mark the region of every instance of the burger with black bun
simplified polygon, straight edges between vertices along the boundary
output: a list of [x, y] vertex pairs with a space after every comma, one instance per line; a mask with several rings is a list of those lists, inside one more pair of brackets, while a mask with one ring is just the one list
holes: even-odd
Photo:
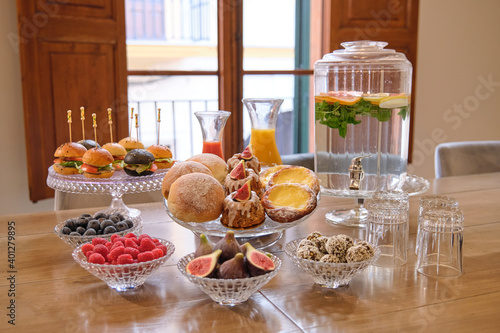
[[117, 143], [108, 143], [104, 145], [103, 144], [102, 148], [108, 150], [106, 151], [110, 152], [114, 159], [112, 163], [112, 167], [116, 170], [122, 170], [124, 162], [123, 162], [125, 155], [126, 157], [127, 152], [125, 148]]
[[123, 146], [126, 150], [128, 152], [134, 149], [144, 149], [144, 147], [143, 143], [142, 143], [135, 138], [130, 137], [126, 137], [126, 138], [121, 139], [118, 143]]
[[166, 169], [172, 167], [174, 163], [173, 161], [172, 154], [171, 150], [168, 147], [164, 145], [158, 145], [154, 144], [147, 148], [147, 152], [148, 151], [153, 154], [153, 155], [155, 159], [154, 163], [157, 167], [159, 169]]
[[112, 154], [105, 149], [101, 148], [91, 148], [84, 154], [82, 159], [83, 163], [80, 168], [85, 176], [85, 177], [90, 178], [108, 178], [112, 176], [114, 172], [111, 164], [114, 160]]
[[78, 174], [79, 172], [79, 166], [82, 165], [82, 158], [87, 150], [83, 145], [73, 142], [69, 142], [62, 145], [57, 148], [54, 154], [55, 160], [54, 158], [53, 170], [59, 174], [65, 175]]
[[84, 146], [87, 150], [93, 148], [99, 148], [101, 147], [96, 141], [88, 139], [84, 140], [81, 140], [76, 143], [78, 143]]
[[153, 174], [156, 171], [157, 167], [154, 163], [155, 159], [153, 154], [144, 149], [134, 149], [127, 153], [124, 159], [124, 170], [128, 175], [135, 176], [145, 176]]

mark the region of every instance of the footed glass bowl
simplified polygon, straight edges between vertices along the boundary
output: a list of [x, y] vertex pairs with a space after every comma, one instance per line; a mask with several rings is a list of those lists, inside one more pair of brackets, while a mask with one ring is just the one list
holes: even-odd
[[355, 276], [360, 274], [373, 262], [380, 256], [380, 250], [376, 249], [374, 256], [368, 260], [360, 262], [346, 263], [330, 263], [322, 262], [300, 258], [296, 254], [297, 247], [302, 239], [297, 239], [290, 242], [285, 245], [285, 252], [295, 264], [311, 276], [315, 283], [323, 287], [330, 288], [336, 288], [347, 285]]
[[166, 255], [160, 258], [145, 262], [132, 264], [118, 265], [109, 265], [93, 264], [88, 262], [86, 257], [81, 250], [82, 245], [76, 248], [73, 252], [73, 258], [84, 268], [89, 272], [102, 280], [110, 287], [118, 291], [123, 291], [137, 288], [144, 284], [147, 278], [164, 263], [168, 260], [175, 250], [175, 246], [169, 241], [158, 238], [161, 243], [167, 247], [167, 251]]
[[191, 282], [196, 285], [214, 301], [222, 305], [235, 305], [246, 301], [250, 296], [273, 278], [278, 272], [281, 267], [281, 260], [277, 257], [271, 254], [271, 258], [275, 265], [275, 270], [271, 272], [259, 276], [241, 279], [227, 279], [205, 278], [192, 275], [185, 270], [186, 266], [194, 257], [194, 252], [180, 259], [177, 266], [181, 273]]
[[65, 224], [65, 222], [61, 222], [54, 227], [54, 233], [62, 240], [69, 245], [73, 247], [77, 247], [83, 244], [92, 242], [92, 239], [97, 237], [106, 239], [110, 240], [112, 235], [116, 235], [123, 236], [129, 233], [133, 233], [138, 236], [142, 233], [142, 223], [140, 218], [131, 218], [134, 224], [133, 227], [125, 230], [110, 234], [105, 234], [89, 236], [74, 236], [63, 234], [61, 231]]

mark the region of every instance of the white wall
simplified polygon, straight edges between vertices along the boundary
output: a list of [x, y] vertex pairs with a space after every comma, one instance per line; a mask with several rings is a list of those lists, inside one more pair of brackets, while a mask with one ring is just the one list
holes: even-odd
[[[500, 20], [496, 17], [500, 10], [500, 0], [420, 0], [420, 11], [416, 97], [416, 114], [413, 120], [415, 129], [414, 162], [410, 167], [410, 172], [427, 178], [433, 178], [434, 149], [436, 144], [443, 141], [478, 140], [500, 140], [500, 42], [498, 36], [500, 32]], [[0, 1], [0, 78], [1, 103], [0, 136], [0, 143], [4, 161], [0, 174], [0, 215], [50, 210], [53, 208], [53, 200], [44, 200], [35, 204], [29, 202], [27, 175], [22, 104], [21, 79], [18, 54], [14, 50], [8, 38], [9, 34], [17, 32], [16, 1]], [[454, 112], [454, 108], [462, 108], [461, 113]], [[484, 82], [489, 80], [495, 83], [485, 85]]]
[[427, 178], [434, 178], [434, 149], [438, 143], [455, 141], [500, 140], [500, 21], [497, 16], [500, 11], [500, 0], [421, 0], [420, 5], [416, 84], [415, 90], [416, 94], [414, 125], [414, 146], [413, 162], [408, 171]]

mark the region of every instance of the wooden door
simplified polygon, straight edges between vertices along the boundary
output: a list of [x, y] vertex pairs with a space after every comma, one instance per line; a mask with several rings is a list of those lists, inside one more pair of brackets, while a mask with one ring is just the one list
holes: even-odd
[[[30, 198], [33, 202], [53, 196], [53, 192], [46, 184], [48, 169], [52, 163], [54, 151], [61, 144], [70, 140], [67, 119], [67, 110], [72, 110], [72, 141], [82, 140], [84, 129], [86, 138], [94, 139], [91, 113], [97, 113], [97, 140], [101, 145], [110, 141], [107, 108], [112, 108], [114, 142], [128, 134], [125, 26], [124, 0], [105, 0], [18, 0], [19, 49], [21, 62], [26, 144]], [[80, 106], [85, 106], [85, 125], [83, 129], [80, 119]]]
[[[412, 88], [413, 88], [410, 119], [415, 115], [415, 85], [417, 48], [418, 14], [419, 0], [324, 0], [323, 5], [323, 13], [324, 27], [331, 27], [323, 30], [322, 43], [323, 54], [342, 48], [340, 43], [347, 41], [362, 40], [384, 41], [388, 43], [387, 48], [404, 53], [413, 66]], [[413, 121], [410, 122], [409, 162], [411, 157], [413, 139]]]

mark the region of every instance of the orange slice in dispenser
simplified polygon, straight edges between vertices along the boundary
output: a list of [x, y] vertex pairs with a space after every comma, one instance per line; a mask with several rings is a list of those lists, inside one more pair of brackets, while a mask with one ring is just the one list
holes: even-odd
[[391, 96], [384, 98], [380, 101], [379, 106], [381, 108], [389, 108], [387, 109], [404, 107], [408, 106], [409, 102], [408, 98], [405, 94], [401, 94], [399, 95]]
[[334, 104], [333, 103], [337, 102], [342, 105], [353, 105], [358, 102], [361, 98], [358, 93], [352, 92], [330, 92], [326, 93], [321, 93], [320, 96], [316, 96], [315, 99], [316, 102], [327, 101], [325, 102]]

